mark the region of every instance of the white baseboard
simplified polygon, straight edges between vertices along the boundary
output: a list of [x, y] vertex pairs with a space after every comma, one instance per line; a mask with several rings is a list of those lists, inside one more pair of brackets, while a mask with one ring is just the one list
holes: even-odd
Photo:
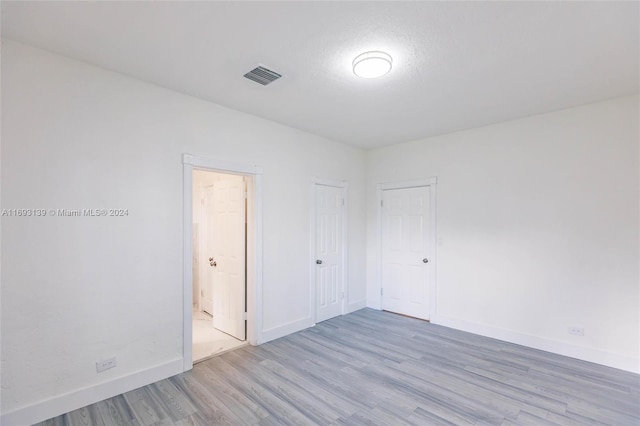
[[112, 380], [87, 387], [61, 395], [2, 414], [0, 418], [0, 424], [7, 426], [21, 426], [34, 424], [71, 411], [164, 379], [183, 372], [183, 360], [180, 358], [151, 368], [139, 371], [129, 375], [116, 378]]
[[302, 319], [291, 322], [284, 325], [265, 330], [262, 333], [262, 338], [259, 344], [265, 343], [272, 340], [282, 337], [301, 330], [305, 329], [314, 325], [313, 319], [311, 317], [307, 317]]
[[468, 322], [463, 320], [438, 316], [431, 318], [431, 323], [484, 336], [541, 350], [623, 370], [635, 373], [640, 373], [640, 361], [633, 358], [592, 348], [578, 346], [565, 342], [558, 341], [536, 336], [490, 326]]
[[351, 303], [347, 305], [345, 314], [351, 313], [364, 308], [366, 307], [366, 300], [362, 300]]
[[374, 300], [368, 299], [367, 299], [366, 303], [366, 307], [377, 310], [382, 310], [382, 306], [380, 301], [379, 298], [381, 297], [379, 297]]

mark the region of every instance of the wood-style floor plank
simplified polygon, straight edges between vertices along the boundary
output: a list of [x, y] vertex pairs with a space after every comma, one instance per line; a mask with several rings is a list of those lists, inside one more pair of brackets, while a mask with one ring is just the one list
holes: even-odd
[[136, 419], [130, 407], [122, 395], [117, 396], [95, 404], [97, 407], [106, 425], [115, 426], [139, 426], [139, 423]]
[[105, 426], [304, 425], [561, 425], [565, 426], [602, 425], [625, 426], [640, 425], [640, 375], [446, 328], [415, 319], [364, 308], [354, 313], [326, 321], [314, 327], [256, 347], [244, 347], [195, 365], [193, 370], [43, 422], [38, 425], [67, 426]]

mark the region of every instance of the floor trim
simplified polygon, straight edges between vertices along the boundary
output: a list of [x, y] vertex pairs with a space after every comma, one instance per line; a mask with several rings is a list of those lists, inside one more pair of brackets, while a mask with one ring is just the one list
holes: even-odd
[[348, 304], [347, 307], [345, 314], [351, 313], [364, 308], [366, 307], [366, 300], [362, 300], [354, 302]]
[[183, 366], [183, 359], [179, 358], [166, 363], [105, 382], [94, 385], [38, 402], [3, 414], [0, 418], [0, 424], [7, 426], [32, 424], [37, 423], [129, 391], [173, 376], [182, 372]]
[[305, 318], [288, 323], [282, 326], [275, 327], [267, 330], [264, 330], [262, 334], [262, 340], [261, 344], [290, 334], [304, 329], [310, 327], [314, 325], [313, 319], [310, 317]]
[[565, 356], [603, 365], [638, 374], [640, 373], [640, 365], [638, 360], [633, 358], [592, 348], [579, 346], [564, 342], [518, 332], [480, 324], [473, 323], [458, 319], [438, 315], [435, 319], [433, 317], [431, 323], [508, 342]]

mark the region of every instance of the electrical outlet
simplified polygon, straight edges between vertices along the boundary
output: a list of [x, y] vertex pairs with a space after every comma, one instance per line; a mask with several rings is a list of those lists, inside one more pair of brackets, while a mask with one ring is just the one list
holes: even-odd
[[117, 362], [116, 357], [113, 357], [108, 359], [96, 362], [96, 369], [98, 373], [102, 372], [109, 369], [113, 368], [117, 366]]
[[569, 327], [568, 329], [568, 333], [572, 335], [580, 336], [584, 336], [584, 328], [578, 327]]

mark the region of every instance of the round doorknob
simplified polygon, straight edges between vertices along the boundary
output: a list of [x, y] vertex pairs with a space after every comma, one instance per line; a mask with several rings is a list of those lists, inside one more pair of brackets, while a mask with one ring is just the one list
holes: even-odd
[[209, 257], [209, 260], [210, 262], [214, 260], [213, 259], [212, 257]]
[[422, 262], [423, 260], [423, 263], [428, 263], [428, 259], [427, 258], [423, 258]]
[[323, 261], [319, 259], [317, 261], [316, 259], [316, 264], [320, 265], [321, 263], [322, 265]]

